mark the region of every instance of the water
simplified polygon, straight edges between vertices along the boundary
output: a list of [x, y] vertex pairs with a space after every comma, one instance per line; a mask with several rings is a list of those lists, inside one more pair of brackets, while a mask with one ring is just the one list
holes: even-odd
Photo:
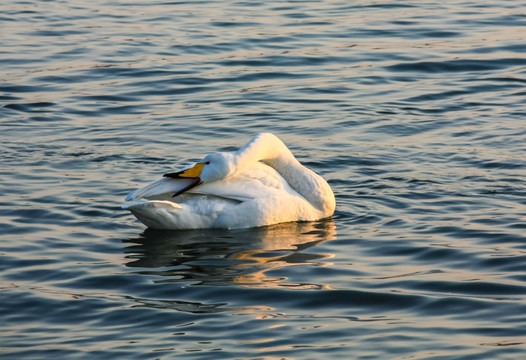
[[[149, 359], [517, 359], [526, 357], [526, 49], [524, 4], [519, 1], [335, 1], [242, 2], [234, 1], [149, 2], [145, 1], [27, 1], [1, 3], [0, 79], [0, 217], [0, 357], [22, 359], [52, 358]], [[157, 232], [148, 230], [120, 207], [129, 190], [216, 150], [234, 150], [262, 130], [278, 134], [302, 162], [327, 178], [336, 193], [337, 209], [332, 220], [232, 231]]]

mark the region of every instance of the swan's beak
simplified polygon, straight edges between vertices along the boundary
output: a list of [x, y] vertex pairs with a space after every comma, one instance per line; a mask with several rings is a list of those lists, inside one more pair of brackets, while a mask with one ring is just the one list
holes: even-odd
[[203, 169], [206, 164], [204, 163], [196, 163], [194, 166], [184, 170], [177, 172], [164, 174], [163, 176], [165, 177], [176, 178], [200, 178], [201, 173]]
[[186, 178], [186, 179], [190, 178], [195, 180], [186, 187], [175, 193], [173, 196], [174, 197], [183, 193], [201, 184], [202, 182], [200, 176], [204, 166], [207, 164], [203, 163], [196, 163], [193, 167], [177, 172], [164, 174], [163, 177], [173, 178], [177, 179]]

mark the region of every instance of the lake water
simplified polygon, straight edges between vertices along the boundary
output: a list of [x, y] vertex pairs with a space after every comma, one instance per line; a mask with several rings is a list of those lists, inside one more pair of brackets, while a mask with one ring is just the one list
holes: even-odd
[[[265, 1], [14, 1], [0, 3], [0, 198], [0, 358], [13, 359], [526, 359], [526, 11], [522, 1]], [[262, 131], [278, 134], [303, 163], [324, 176], [334, 189], [338, 205], [333, 219], [236, 231], [213, 230], [166, 232], [148, 230], [122, 207], [126, 195], [136, 187], [218, 150], [234, 150]]]

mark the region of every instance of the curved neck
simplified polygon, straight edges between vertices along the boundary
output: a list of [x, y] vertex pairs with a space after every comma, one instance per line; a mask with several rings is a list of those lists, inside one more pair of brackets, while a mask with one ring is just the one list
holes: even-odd
[[236, 152], [237, 168], [241, 171], [243, 171], [257, 161], [261, 161], [275, 169], [285, 180], [292, 188], [316, 208], [325, 214], [332, 215], [335, 207], [334, 195], [331, 188], [323, 178], [301, 164], [281, 140], [274, 135], [269, 133], [262, 133], [255, 137], [243, 147]]

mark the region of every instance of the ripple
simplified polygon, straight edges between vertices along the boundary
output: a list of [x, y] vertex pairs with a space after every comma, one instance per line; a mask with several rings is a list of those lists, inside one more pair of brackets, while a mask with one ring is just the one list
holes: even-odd
[[418, 72], [435, 73], [452, 72], [493, 71], [516, 66], [523, 66], [526, 64], [526, 60], [519, 58], [500, 58], [496, 59], [487, 60], [475, 59], [464, 59], [435, 62], [428, 62], [402, 63], [386, 67], [389, 70], [399, 72]]

